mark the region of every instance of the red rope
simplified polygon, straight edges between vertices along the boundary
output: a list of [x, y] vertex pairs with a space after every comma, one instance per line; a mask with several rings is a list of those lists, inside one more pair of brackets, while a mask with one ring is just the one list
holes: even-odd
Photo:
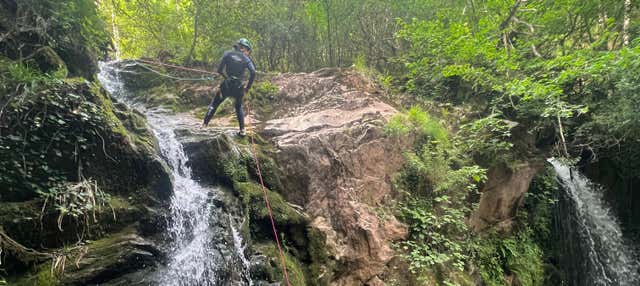
[[159, 62], [151, 61], [140, 59], [137, 60], [137, 61], [149, 64], [169, 67], [182, 70], [197, 72], [210, 74], [214, 75], [218, 75], [218, 73], [199, 69], [188, 68], [186, 67], [168, 64]]
[[[280, 243], [275, 224], [272, 212], [265, 185], [264, 184], [259, 165], [259, 162], [256, 150], [256, 145], [254, 141], [254, 137], [252, 131], [249, 136], [251, 141], [253, 156], [256, 167], [257, 174], [263, 191], [264, 199], [268, 212], [270, 219], [274, 237], [277, 244], [278, 249], [283, 271], [284, 276], [287, 286], [291, 286], [285, 262], [284, 254]], [[247, 103], [247, 115], [251, 114], [250, 113], [250, 109]], [[248, 125], [251, 124], [249, 120]]]

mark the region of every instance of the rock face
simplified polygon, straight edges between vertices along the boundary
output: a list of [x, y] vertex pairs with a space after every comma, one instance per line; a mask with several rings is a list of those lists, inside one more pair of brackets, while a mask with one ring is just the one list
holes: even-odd
[[[17, 245], [3, 252], [3, 261], [7, 261], [11, 285], [43, 285], [42, 275], [49, 273], [47, 285], [83, 285], [106, 282], [115, 277], [154, 265], [161, 258], [151, 238], [164, 228], [168, 201], [172, 194], [172, 178], [166, 166], [156, 151], [156, 141], [147, 126], [144, 117], [123, 105], [114, 103], [110, 97], [88, 83], [68, 80], [46, 92], [58, 92], [64, 96], [82, 98], [88, 102], [97, 110], [91, 120], [87, 118], [68, 118], [67, 125], [82, 126], [83, 122], [96, 122], [105, 127], [95, 137], [98, 144], [88, 145], [86, 153], [82, 153], [85, 165], [63, 164], [74, 159], [69, 156], [63, 156], [64, 161], [53, 156], [43, 156], [42, 163], [47, 163], [60, 172], [70, 172], [80, 168], [85, 178], [91, 178], [99, 190], [108, 195], [102, 207], [95, 203], [89, 205], [94, 211], [78, 215], [61, 215], [50, 196], [46, 199], [38, 195], [31, 189], [10, 192], [3, 186], [0, 190], [0, 232], [15, 241]], [[24, 258], [25, 247], [49, 254], [46, 259], [38, 259], [42, 264], [32, 268], [30, 255]], [[64, 265], [66, 259], [68, 267], [60, 267], [52, 276], [50, 264]], [[61, 148], [61, 153], [70, 154], [74, 147], [69, 143], [67, 149]], [[72, 114], [72, 110], [57, 110], [58, 114]], [[77, 179], [70, 175], [66, 187]], [[71, 171], [63, 169], [69, 166], [74, 167]], [[81, 204], [85, 201], [78, 200], [73, 204]], [[68, 130], [62, 134], [75, 134]], [[77, 191], [69, 187], [69, 193]], [[81, 246], [69, 247], [81, 242]], [[71, 109], [72, 106], [59, 105]], [[55, 260], [63, 256], [65, 260]]]
[[330, 258], [338, 267], [325, 267], [321, 275], [333, 285], [379, 285], [379, 277], [394, 254], [389, 242], [406, 237], [408, 229], [391, 215], [383, 219], [375, 212], [392, 197], [391, 177], [403, 164], [402, 146], [383, 135], [383, 127], [389, 117], [398, 111], [380, 100], [374, 93], [378, 90], [374, 84], [352, 70], [326, 69], [308, 74], [285, 74], [274, 78], [270, 81], [280, 89], [277, 98], [281, 102], [259, 132], [270, 139], [276, 148], [275, 158], [282, 174], [283, 194], [287, 200], [303, 206], [304, 210], [312, 219], [312, 227], [322, 232]]
[[513, 167], [501, 166], [490, 168], [487, 175], [488, 179], [481, 191], [481, 196], [478, 208], [474, 212], [469, 220], [470, 227], [478, 232], [483, 230], [491, 226], [496, 226], [500, 229], [506, 231], [510, 230], [517, 211], [524, 201], [524, 195], [528, 190], [533, 177], [543, 168], [542, 162], [525, 162]]

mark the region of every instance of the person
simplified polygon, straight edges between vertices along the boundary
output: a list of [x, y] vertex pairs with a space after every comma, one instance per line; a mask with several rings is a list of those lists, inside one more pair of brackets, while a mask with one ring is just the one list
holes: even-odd
[[[207, 126], [220, 104], [228, 97], [233, 97], [235, 101], [234, 104], [237, 117], [239, 124], [239, 131], [238, 135], [242, 137], [245, 136], [244, 123], [244, 117], [242, 104], [242, 100], [244, 96], [250, 89], [255, 78], [256, 71], [253, 62], [249, 57], [252, 49], [251, 43], [246, 38], [242, 38], [233, 46], [233, 50], [225, 52], [220, 62], [217, 72], [225, 78], [221, 84], [219, 91], [215, 94], [204, 118], [203, 126]], [[242, 82], [244, 78], [245, 69], [249, 70], [250, 75], [247, 83], [244, 87]]]

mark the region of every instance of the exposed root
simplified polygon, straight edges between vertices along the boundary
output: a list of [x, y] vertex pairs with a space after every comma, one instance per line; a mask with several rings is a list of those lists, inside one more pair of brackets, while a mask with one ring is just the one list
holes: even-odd
[[58, 230], [63, 231], [62, 225], [64, 217], [70, 215], [76, 218], [84, 218], [84, 222], [88, 225], [91, 223], [97, 223], [98, 219], [96, 215], [96, 211], [100, 211], [101, 207], [107, 205], [108, 195], [103, 192], [99, 189], [96, 181], [92, 179], [84, 179], [79, 182], [70, 184], [62, 191], [53, 194], [54, 205], [58, 210], [59, 212], [57, 220]]
[[[55, 276], [63, 275], [67, 264], [67, 260], [73, 257], [74, 259], [73, 263], [78, 267], [81, 260], [84, 258], [88, 251], [88, 247], [79, 243], [75, 247], [66, 248], [50, 253], [46, 252], [42, 252], [26, 247], [14, 240], [6, 234], [0, 225], [0, 256], [3, 251], [11, 254], [20, 261], [27, 264], [32, 263], [39, 263], [51, 260], [51, 274]], [[3, 280], [0, 277], [0, 282]]]
[[45, 261], [54, 257], [55, 256], [49, 253], [40, 252], [36, 250], [26, 247], [17, 242], [11, 238], [5, 233], [3, 228], [0, 225], [0, 252], [5, 251], [12, 254], [19, 260], [26, 263], [36, 262], [40, 262]]

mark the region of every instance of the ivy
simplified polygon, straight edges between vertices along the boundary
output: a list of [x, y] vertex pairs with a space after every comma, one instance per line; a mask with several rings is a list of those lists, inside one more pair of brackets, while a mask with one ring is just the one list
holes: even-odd
[[28, 65], [17, 63], [12, 63], [0, 69], [1, 81], [7, 84], [12, 92], [3, 97], [4, 108], [0, 118], [0, 169], [6, 170], [0, 173], [0, 185], [4, 186], [0, 195], [6, 200], [27, 199], [36, 195], [43, 197], [65, 189], [65, 181], [80, 181], [82, 176], [81, 167], [100, 154], [107, 155], [104, 150], [105, 145], [110, 138], [106, 136], [114, 125], [106, 118], [104, 107], [99, 103], [98, 95], [93, 94], [91, 84], [83, 81], [62, 79], [53, 74], [42, 74]]

